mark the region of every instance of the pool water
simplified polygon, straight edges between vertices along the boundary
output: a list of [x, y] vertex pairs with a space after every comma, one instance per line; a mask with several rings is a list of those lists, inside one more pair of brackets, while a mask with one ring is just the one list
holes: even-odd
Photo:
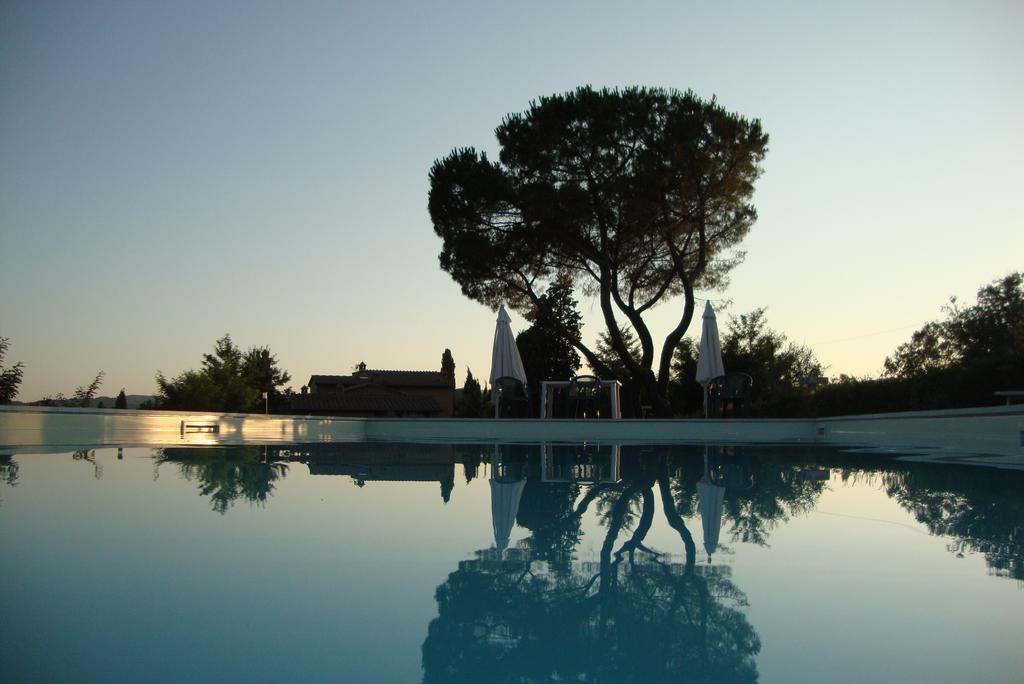
[[133, 448], [0, 456], [0, 613], [3, 617], [2, 681], [217, 680], [333, 680], [349, 682], [605, 682], [1020, 681], [1024, 675], [1024, 471], [908, 461], [895, 454], [865, 454], [819, 445], [588, 445], [403, 444], [366, 442], [235, 448]]

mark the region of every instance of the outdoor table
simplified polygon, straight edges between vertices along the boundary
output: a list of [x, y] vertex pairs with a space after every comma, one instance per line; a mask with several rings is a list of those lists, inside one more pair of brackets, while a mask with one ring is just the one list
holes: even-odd
[[[558, 387], [568, 388], [572, 382], [571, 380], [550, 380], [541, 382], [540, 418], [549, 418], [552, 411], [552, 403], [549, 399], [550, 394]], [[621, 419], [620, 396], [621, 383], [616, 380], [600, 380], [602, 388], [608, 387], [611, 392], [611, 410], [613, 419]]]

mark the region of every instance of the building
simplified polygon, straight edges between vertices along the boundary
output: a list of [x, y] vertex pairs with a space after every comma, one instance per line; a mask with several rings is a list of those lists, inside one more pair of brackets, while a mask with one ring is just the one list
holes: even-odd
[[352, 375], [313, 375], [300, 394], [292, 397], [290, 404], [291, 413], [305, 415], [322, 415], [352, 417], [451, 417], [454, 413], [455, 365], [450, 350], [446, 349], [442, 356], [441, 369], [437, 371], [370, 370], [361, 362]]
[[408, 445], [380, 443], [352, 443], [348, 444], [303, 444], [289, 450], [288, 461], [305, 463], [311, 475], [338, 476], [349, 476], [360, 489], [369, 483], [386, 482], [400, 482], [439, 483], [442, 501], [448, 503], [454, 487], [456, 458], [452, 444], [421, 444], [412, 448]]

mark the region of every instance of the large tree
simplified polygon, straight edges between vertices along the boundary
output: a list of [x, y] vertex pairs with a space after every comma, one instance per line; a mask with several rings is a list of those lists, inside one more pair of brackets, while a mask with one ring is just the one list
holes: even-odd
[[[569, 283], [584, 295], [597, 297], [612, 347], [636, 381], [646, 388], [660, 415], [671, 415], [667, 394], [672, 353], [693, 319], [695, 290], [718, 287], [741, 255], [733, 250], [754, 223], [757, 214], [750, 201], [768, 141], [758, 120], [748, 120], [690, 92], [636, 87], [620, 90], [580, 88], [573, 92], [538, 99], [526, 112], [508, 115], [495, 132], [501, 147], [500, 162], [491, 162], [485, 153], [464, 147], [435, 162], [430, 174], [429, 208], [435, 231], [444, 241], [439, 263], [471, 298], [494, 307], [503, 302], [525, 314], [543, 305], [541, 297], [552, 282]], [[644, 316], [654, 305], [681, 296], [678, 321], [662, 342], [657, 370], [655, 342]], [[573, 343], [596, 372], [610, 375], [610, 370], [581, 339]], [[629, 355], [619, 319], [634, 330], [640, 342], [640, 356]]]

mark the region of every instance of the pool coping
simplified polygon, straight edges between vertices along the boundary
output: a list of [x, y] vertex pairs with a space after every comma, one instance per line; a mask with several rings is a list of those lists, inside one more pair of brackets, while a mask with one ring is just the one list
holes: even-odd
[[185, 446], [352, 441], [560, 442], [659, 443], [671, 442], [824, 443], [869, 447], [910, 447], [990, 453], [1024, 459], [1024, 405], [994, 406], [976, 408], [808, 418], [695, 419], [632, 419], [595, 421], [564, 419], [357, 418], [201, 412], [51, 407], [0, 405], [0, 452], [11, 452], [31, 448], [129, 446]]

